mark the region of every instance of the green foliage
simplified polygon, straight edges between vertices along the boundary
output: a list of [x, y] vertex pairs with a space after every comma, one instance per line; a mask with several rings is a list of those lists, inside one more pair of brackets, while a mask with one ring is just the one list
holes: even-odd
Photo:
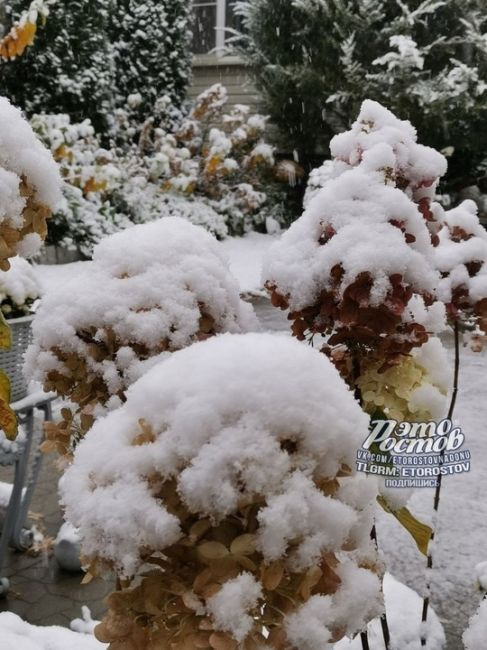
[[171, 105], [180, 106], [184, 99], [191, 72], [191, 36], [189, 26], [191, 3], [186, 0], [110, 0], [110, 39], [113, 44], [113, 55], [116, 80], [117, 106], [126, 106], [128, 96], [140, 94], [142, 100], [140, 104], [134, 103], [134, 116], [138, 116], [140, 122], [152, 115], [154, 105], [163, 95], [169, 99]]
[[484, 127], [487, 117], [487, 27], [483, 0], [342, 0], [254, 0], [239, 3], [238, 10], [242, 16], [245, 34], [234, 40], [235, 45], [251, 65], [272, 120], [286, 137], [287, 146], [298, 150], [303, 158], [317, 152], [326, 154], [329, 140], [335, 133], [348, 128], [363, 99], [370, 98], [381, 102], [404, 119], [409, 119], [417, 127], [420, 141], [436, 148], [452, 147], [448, 182], [456, 187], [465, 186], [485, 175], [487, 164], [487, 133]]
[[[89, 119], [98, 133], [107, 135], [114, 126], [117, 110], [131, 105], [131, 118], [135, 125], [134, 136], [142, 122], [153, 114], [155, 102], [164, 95], [167, 114], [181, 106], [189, 80], [191, 67], [189, 21], [190, 4], [185, 0], [57, 0], [52, 3], [46, 24], [38, 30], [34, 43], [20, 58], [0, 65], [0, 81], [3, 93], [30, 116], [35, 113], [68, 114], [74, 123]], [[6, 21], [9, 26], [30, 5], [30, 0], [10, 0], [6, 10]]]
[[[106, 130], [108, 123], [107, 116], [111, 103], [111, 77], [109, 44], [106, 37], [108, 21], [108, 9], [107, 0], [59, 0], [52, 7], [44, 27], [39, 28], [33, 45], [24, 52], [23, 56], [0, 65], [0, 84], [4, 95], [30, 115], [37, 112], [55, 113], [60, 112], [68, 113], [76, 122], [89, 117], [98, 130]], [[29, 5], [31, 0], [10, 0], [7, 9], [7, 25], [12, 24]]]

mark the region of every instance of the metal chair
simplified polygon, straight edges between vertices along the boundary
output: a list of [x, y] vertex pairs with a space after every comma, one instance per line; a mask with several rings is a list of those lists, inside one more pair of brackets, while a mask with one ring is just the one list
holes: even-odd
[[41, 466], [42, 454], [39, 447], [42, 437], [42, 430], [34, 431], [34, 410], [39, 409], [44, 413], [44, 420], [51, 420], [51, 402], [56, 397], [54, 393], [37, 392], [29, 394], [22, 370], [24, 353], [31, 340], [31, 329], [32, 315], [9, 320], [12, 332], [12, 345], [10, 349], [0, 352], [0, 366], [9, 376], [11, 383], [11, 406], [14, 410], [25, 435], [19, 435], [19, 439], [7, 445], [0, 446], [0, 465], [15, 465], [13, 486], [2, 527], [0, 539], [0, 597], [5, 595], [9, 587], [9, 580], [1, 575], [9, 546], [23, 551], [31, 546], [33, 539], [32, 532], [23, 528], [26, 518]]

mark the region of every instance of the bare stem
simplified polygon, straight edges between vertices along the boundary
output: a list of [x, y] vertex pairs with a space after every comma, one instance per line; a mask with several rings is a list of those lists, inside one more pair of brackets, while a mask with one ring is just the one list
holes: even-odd
[[[352, 363], [352, 369], [354, 392], [355, 398], [359, 403], [362, 408], [363, 404], [363, 401], [360, 387], [357, 385], [357, 381], [360, 376], [360, 362], [359, 353], [357, 350], [353, 350]], [[385, 646], [385, 650], [390, 650], [390, 635], [386, 613], [385, 610], [380, 619], [382, 632]], [[367, 630], [361, 633], [361, 638], [363, 650], [368, 650], [369, 648]], [[371, 531], [371, 538], [374, 542], [377, 549], [378, 547], [378, 543], [376, 526], [374, 524]]]
[[[422, 624], [421, 647], [426, 646], [426, 625], [430, 600], [431, 588], [431, 571], [433, 567], [433, 559], [431, 549], [432, 544], [435, 538], [435, 530], [433, 529], [430, 537], [428, 554], [427, 559], [427, 575], [426, 594], [423, 600], [422, 617]], [[455, 320], [454, 329], [454, 373], [452, 394], [447, 417], [450, 421], [452, 419], [455, 407], [458, 390], [460, 359], [459, 332], [459, 327], [458, 320]], [[434, 513], [437, 514], [439, 509], [442, 483], [442, 476], [440, 472], [436, 485], [434, 499]], [[439, 465], [441, 465], [445, 454], [445, 448], [440, 451], [440, 458]], [[434, 527], [436, 527], [436, 516], [435, 516]]]
[[360, 635], [362, 646], [362, 650], [370, 650], [370, 648], [368, 640], [368, 635], [366, 630], [365, 632], [361, 632]]

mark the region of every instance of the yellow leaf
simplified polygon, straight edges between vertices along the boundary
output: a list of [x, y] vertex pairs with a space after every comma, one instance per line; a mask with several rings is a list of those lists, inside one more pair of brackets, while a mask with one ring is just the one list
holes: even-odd
[[0, 369], [0, 399], [10, 404], [11, 398], [11, 393], [10, 380], [8, 376], [4, 371]]
[[389, 507], [386, 500], [383, 496], [378, 496], [377, 501], [385, 511], [393, 515], [399, 522], [409, 533], [413, 538], [420, 552], [426, 556], [428, 552], [428, 545], [433, 532], [431, 528], [414, 517], [406, 507], [401, 508], [396, 511]]
[[12, 341], [11, 336], [11, 332], [10, 328], [1, 311], [0, 312], [0, 349], [7, 349], [11, 347], [11, 343]]
[[16, 438], [18, 426], [17, 417], [14, 411], [10, 408], [9, 400], [5, 400], [0, 397], [0, 427], [4, 432], [8, 440], [12, 440]]

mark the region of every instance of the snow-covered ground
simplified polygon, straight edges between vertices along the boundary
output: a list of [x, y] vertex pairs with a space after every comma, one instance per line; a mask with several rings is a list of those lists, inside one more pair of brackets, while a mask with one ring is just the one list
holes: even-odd
[[[439, 513], [439, 523], [434, 552], [434, 568], [432, 576], [432, 602], [445, 627], [449, 650], [456, 650], [462, 647], [461, 634], [480, 602], [481, 594], [476, 584], [475, 565], [487, 558], [487, 470], [484, 463], [487, 456], [487, 387], [486, 383], [487, 351], [476, 353], [463, 349], [461, 358], [460, 387], [454, 419], [466, 435], [465, 449], [469, 449], [472, 455], [471, 472], [444, 478]], [[410, 541], [407, 533], [384, 513], [379, 513], [378, 532], [381, 547], [386, 555], [389, 570], [399, 579], [418, 590], [424, 585], [424, 570], [425, 560]], [[417, 489], [410, 501], [410, 509], [420, 518], [430, 518], [432, 510], [433, 489]]]
[[[239, 281], [242, 293], [250, 294], [257, 293], [264, 293], [261, 281], [261, 275], [262, 261], [269, 248], [279, 237], [252, 232], [243, 237], [232, 237], [224, 240], [221, 244], [229, 260], [232, 273]], [[62, 284], [75, 276], [87, 262], [76, 262], [60, 265], [37, 265], [37, 272], [45, 291], [51, 286]]]
[[[475, 583], [475, 564], [487, 559], [487, 471], [482, 463], [487, 456], [487, 385], [485, 381], [487, 364], [487, 351], [480, 353], [462, 350], [460, 386], [455, 418], [466, 435], [465, 447], [472, 453], [472, 467], [471, 472], [444, 478], [432, 582], [432, 602], [446, 629], [449, 650], [460, 650], [462, 646], [461, 637], [470, 617], [477, 608], [481, 595]], [[243, 238], [230, 238], [222, 244], [229, 258], [232, 271], [239, 281], [243, 293], [256, 296], [253, 301], [264, 330], [287, 331], [286, 316], [277, 309], [273, 309], [263, 295], [260, 279], [262, 260], [275, 237], [253, 233]], [[386, 555], [388, 569], [400, 580], [416, 590], [421, 590], [425, 582], [425, 558], [419, 553], [407, 534], [393, 518], [378, 511], [378, 534], [380, 547]], [[65, 281], [77, 273], [84, 261], [61, 266], [37, 266], [37, 272], [45, 288]], [[433, 491], [429, 489], [418, 489], [411, 498], [410, 508], [420, 518], [429, 519], [432, 511]]]
[[44, 627], [32, 625], [24, 621], [18, 616], [10, 612], [1, 612], [0, 617], [0, 650], [102, 650], [108, 646], [97, 641], [91, 633], [92, 626], [88, 625], [86, 620], [79, 619], [72, 622], [72, 630], [58, 626], [48, 626]]

